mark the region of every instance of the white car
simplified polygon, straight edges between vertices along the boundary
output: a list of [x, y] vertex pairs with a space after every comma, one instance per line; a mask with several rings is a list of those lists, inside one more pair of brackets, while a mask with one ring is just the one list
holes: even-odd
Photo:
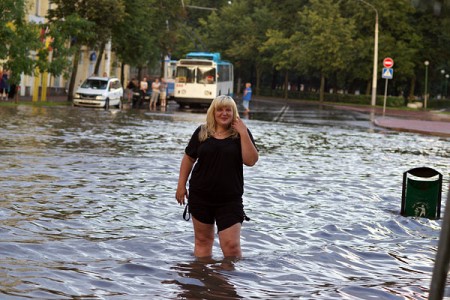
[[123, 88], [118, 78], [98, 77], [89, 77], [84, 81], [76, 91], [74, 96], [73, 103], [75, 106], [98, 107], [107, 109], [111, 106], [121, 107], [122, 100], [123, 96]]

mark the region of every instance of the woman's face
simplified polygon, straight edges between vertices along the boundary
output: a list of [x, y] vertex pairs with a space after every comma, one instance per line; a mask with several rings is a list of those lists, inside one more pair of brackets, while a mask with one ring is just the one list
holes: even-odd
[[216, 108], [215, 113], [215, 118], [216, 124], [223, 127], [227, 127], [230, 126], [233, 120], [233, 111], [231, 107], [229, 106], [224, 106]]

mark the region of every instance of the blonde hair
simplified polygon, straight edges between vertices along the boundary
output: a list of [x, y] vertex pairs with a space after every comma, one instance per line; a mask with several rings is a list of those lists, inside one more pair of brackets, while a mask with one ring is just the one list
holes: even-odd
[[[199, 140], [202, 142], [208, 138], [215, 134], [216, 124], [215, 117], [215, 113], [218, 108], [227, 107], [231, 107], [233, 114], [233, 118], [232, 122], [234, 122], [239, 116], [237, 108], [236, 103], [232, 97], [224, 95], [220, 95], [213, 99], [207, 111], [206, 120], [205, 124], [201, 125], [201, 129], [199, 133]], [[235, 138], [239, 136], [236, 130], [230, 126], [231, 133], [231, 137]]]

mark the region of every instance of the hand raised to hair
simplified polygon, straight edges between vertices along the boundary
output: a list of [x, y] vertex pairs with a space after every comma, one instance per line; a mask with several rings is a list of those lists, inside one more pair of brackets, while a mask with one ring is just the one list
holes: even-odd
[[238, 117], [235, 121], [232, 122], [231, 126], [241, 135], [245, 134], [247, 132], [247, 128], [244, 122]]

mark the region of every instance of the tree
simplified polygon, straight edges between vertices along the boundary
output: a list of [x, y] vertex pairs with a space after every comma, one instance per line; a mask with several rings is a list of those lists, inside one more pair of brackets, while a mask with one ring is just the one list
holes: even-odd
[[122, 22], [116, 23], [113, 28], [113, 47], [122, 63], [122, 67], [127, 64], [138, 67], [139, 70], [148, 65], [153, 65], [166, 55], [170, 56], [176, 47], [177, 38], [178, 20], [181, 14], [182, 8], [178, 0], [137, 0], [131, 2], [129, 1], [125, 2], [125, 16]]
[[[81, 0], [50, 0], [53, 5], [47, 16], [51, 23], [54, 23], [56, 28], [63, 30], [71, 35], [70, 46], [74, 48], [72, 52], [74, 58], [72, 63], [72, 72], [69, 87], [68, 101], [72, 100], [77, 72], [80, 51], [82, 46], [94, 47], [96, 46], [100, 47], [100, 53], [97, 59], [100, 61], [105, 44], [111, 37], [111, 29], [115, 22], [120, 22], [124, 14], [124, 5], [122, 0], [101, 0], [97, 1]], [[96, 72], [98, 72], [98, 65], [96, 65]]]
[[267, 39], [266, 34], [267, 29], [271, 26], [272, 15], [269, 9], [263, 5], [264, 1], [255, 0], [251, 1], [233, 1], [231, 5], [224, 6], [219, 11], [211, 13], [209, 17], [201, 22], [204, 40], [208, 41], [209, 49], [225, 53], [225, 56], [233, 60], [237, 64], [239, 68], [249, 68], [254, 67], [256, 72], [256, 94], [260, 93], [260, 82], [263, 71], [270, 66], [260, 49], [261, 44]]
[[93, 33], [93, 39], [89, 42], [89, 46], [93, 46], [99, 49], [96, 63], [94, 73], [98, 74], [102, 55], [103, 55], [105, 48], [105, 44], [111, 40], [112, 34], [112, 29], [116, 23], [121, 23], [125, 15], [125, 0], [99, 0], [93, 1], [85, 0], [83, 1], [79, 1], [76, 12], [85, 19], [94, 23], [95, 27]]
[[123, 21], [115, 24], [112, 29], [113, 43], [113, 48], [121, 62], [123, 67], [126, 64], [138, 67], [140, 70], [149, 63], [150, 63], [152, 58], [156, 57], [158, 52], [156, 45], [157, 37], [151, 33], [156, 32], [149, 23], [153, 16], [153, 12], [152, 5], [146, 0], [137, 0], [135, 1], [127, 1], [125, 4], [125, 12]]
[[292, 47], [291, 43], [289, 38], [284, 35], [284, 33], [279, 30], [273, 30], [269, 29], [266, 34], [267, 39], [262, 45], [259, 49], [263, 53], [265, 58], [278, 70], [281, 70], [285, 72], [284, 89], [285, 93], [284, 96], [287, 100], [288, 94], [289, 70], [295, 69], [294, 65], [295, 63], [291, 58], [290, 48]]
[[0, 11], [3, 11], [0, 15], [0, 39], [5, 47], [0, 47], [0, 60], [6, 61], [3, 65], [4, 69], [10, 70], [10, 82], [19, 84], [21, 72], [30, 76], [33, 72], [35, 67], [35, 62], [30, 55], [30, 51], [36, 51], [42, 46], [38, 39], [39, 35], [38, 26], [25, 22], [26, 8], [26, 0], [4, 0], [0, 2]]
[[[80, 51], [83, 44], [92, 39], [92, 29], [95, 27], [93, 23], [82, 18], [78, 14], [74, 13], [59, 19], [50, 20], [50, 32], [52, 32], [55, 37], [53, 63], [53, 67], [59, 70], [64, 70], [66, 75], [71, 73], [68, 91], [68, 101], [72, 100], [75, 83], [79, 62]], [[71, 63], [73, 67], [69, 67]]]
[[441, 70], [445, 70], [448, 74], [450, 71], [450, 54], [448, 50], [450, 46], [450, 32], [447, 30], [443, 30], [443, 28], [449, 28], [450, 24], [450, 5], [449, 1], [422, 1], [416, 1], [416, 10], [411, 19], [411, 22], [421, 39], [421, 46], [417, 55], [414, 60], [415, 66], [415, 74], [419, 74], [411, 79], [411, 86], [409, 98], [413, 98], [416, 93], [416, 83], [423, 88], [419, 89], [419, 94], [423, 95], [424, 91], [423, 87], [424, 79], [424, 61], [428, 60], [430, 64], [429, 67], [429, 77], [430, 83], [436, 83], [430, 85], [430, 93], [436, 95], [441, 94], [442, 90], [439, 83], [443, 80]]
[[291, 37], [291, 45], [294, 45], [289, 50], [289, 56], [293, 58], [299, 66], [304, 66], [306, 69], [319, 71], [321, 80], [320, 89], [320, 102], [324, 100], [325, 79], [334, 73], [343, 71], [351, 58], [349, 54], [352, 47], [352, 41], [354, 34], [354, 26], [353, 19], [344, 18], [341, 14], [339, 4], [331, 0], [310, 0], [310, 6], [299, 12], [299, 28]]

